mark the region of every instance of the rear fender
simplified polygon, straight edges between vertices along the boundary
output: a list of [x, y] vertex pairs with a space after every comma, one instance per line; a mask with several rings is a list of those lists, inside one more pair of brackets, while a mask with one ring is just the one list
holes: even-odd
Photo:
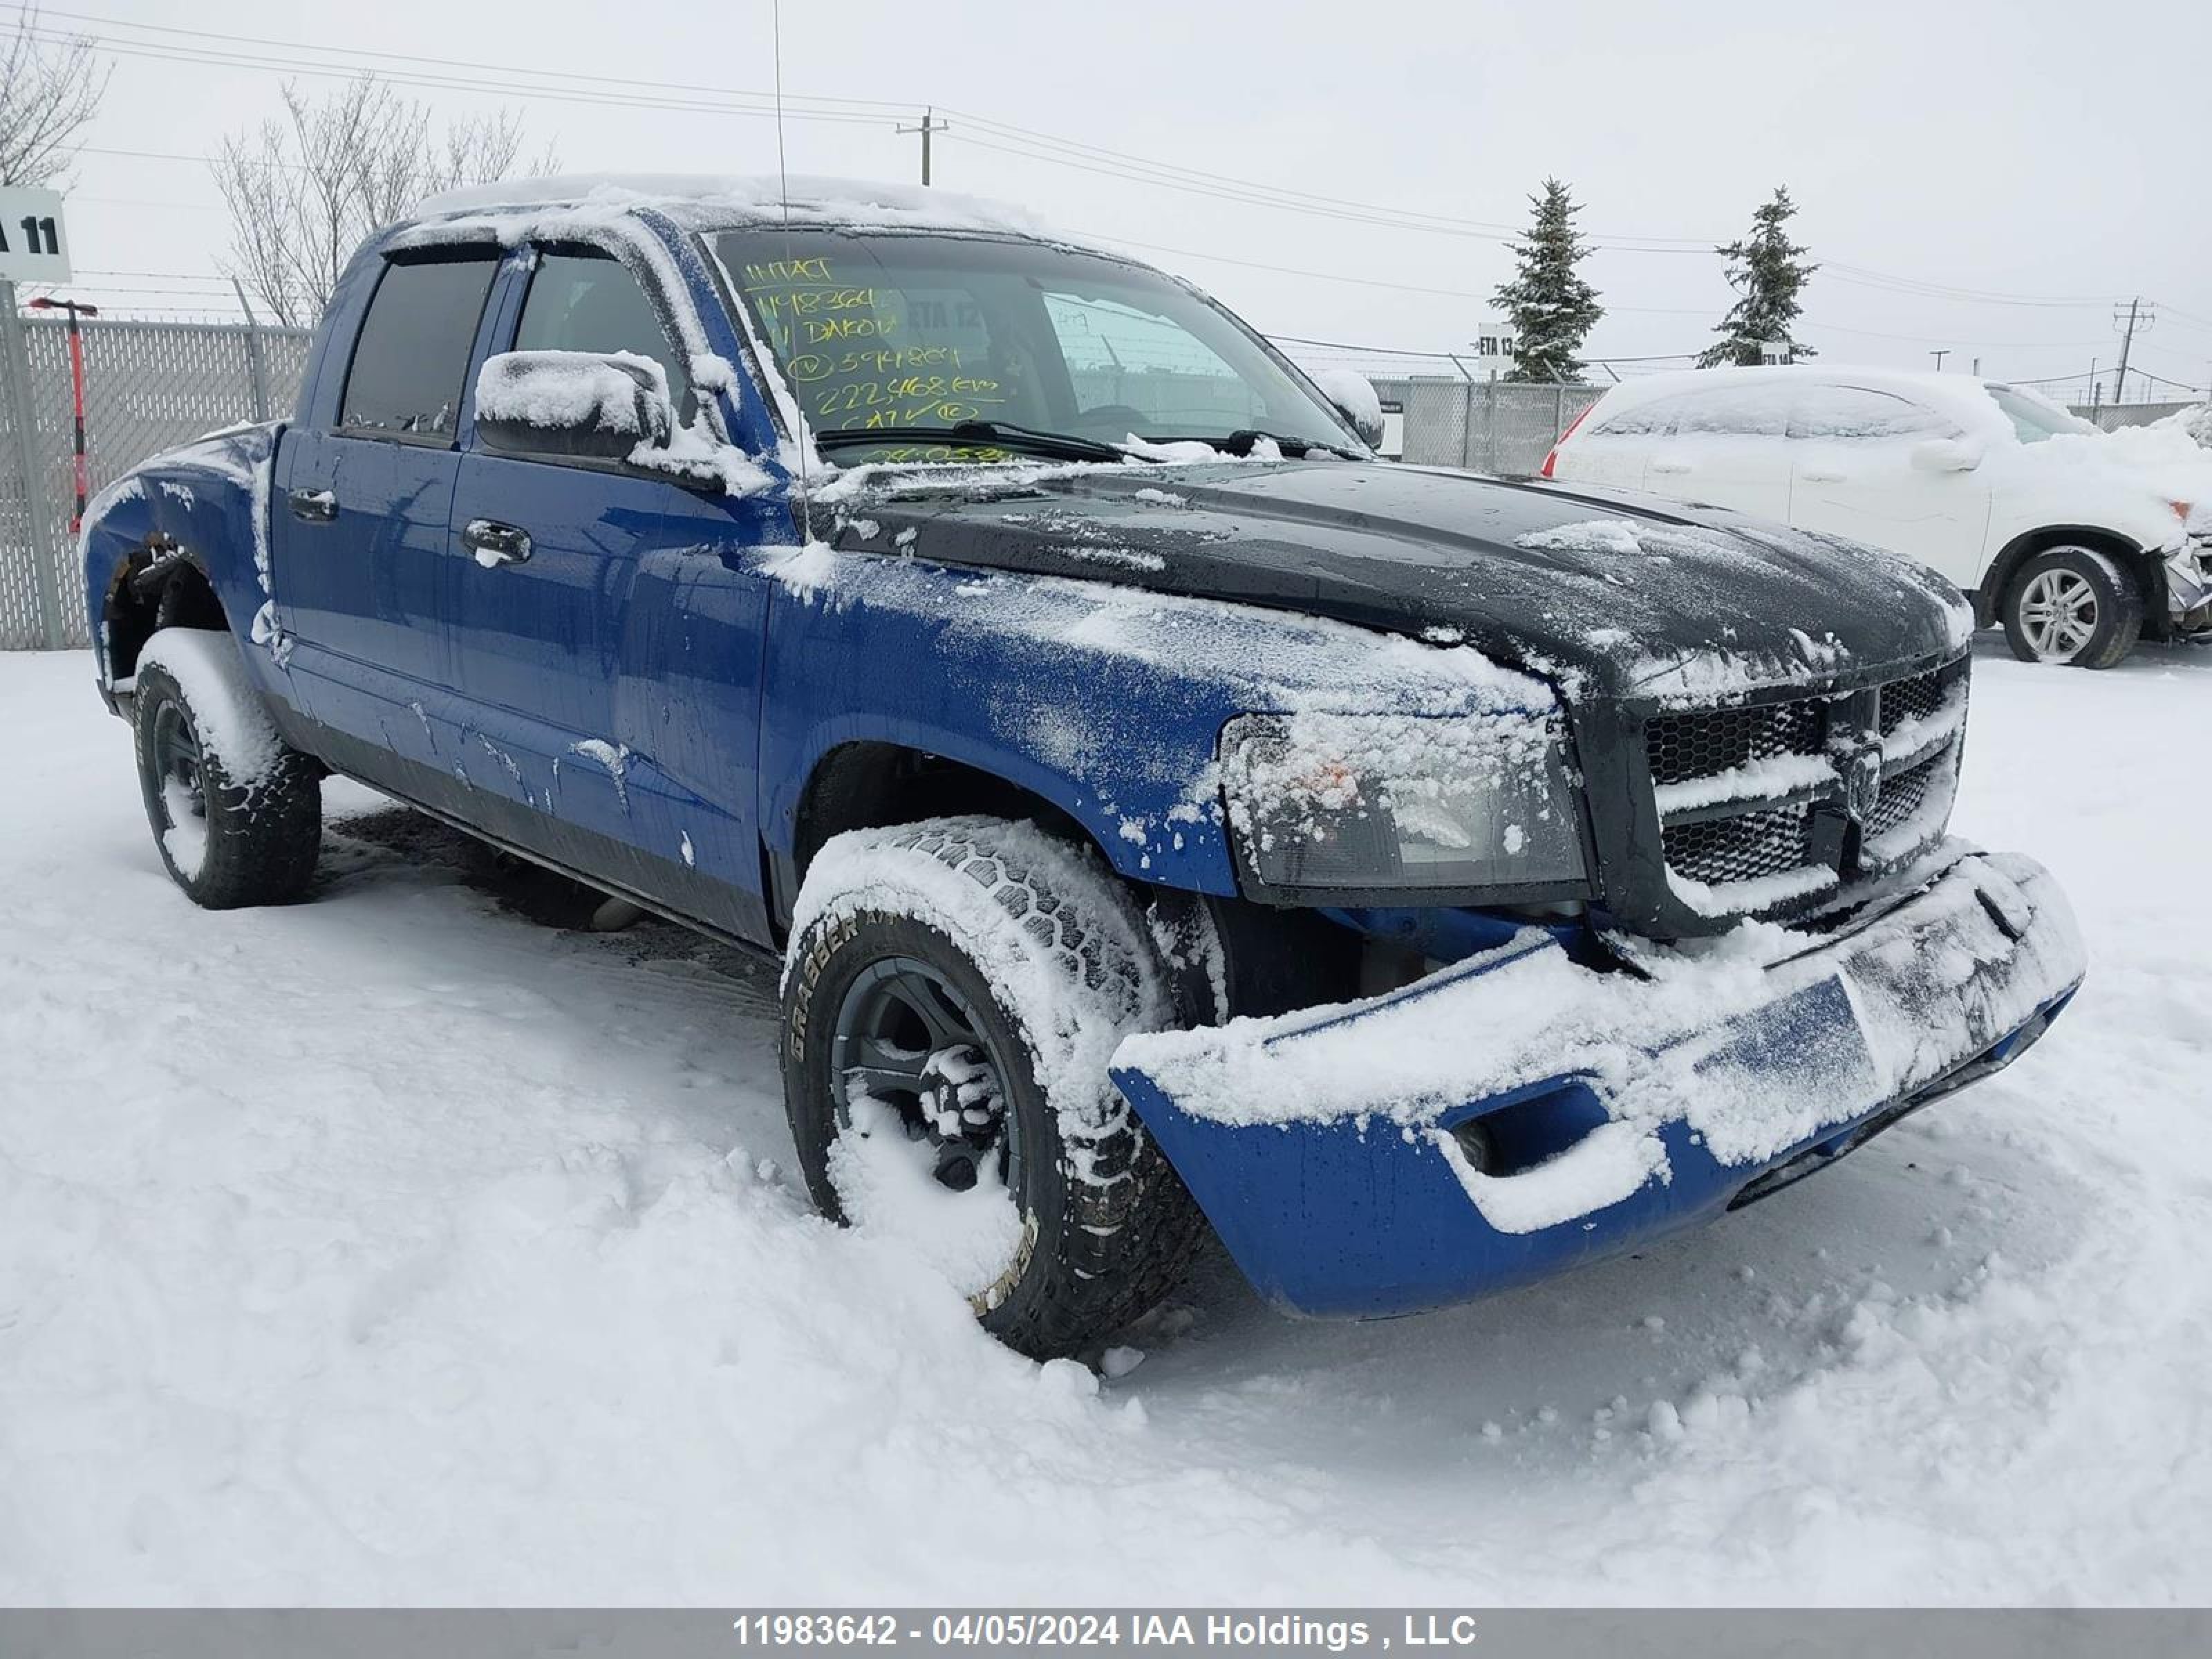
[[269, 556], [269, 505], [273, 460], [283, 422], [269, 422], [215, 433], [144, 462], [102, 489], [87, 507], [79, 546], [88, 618], [101, 685], [110, 690], [133, 673], [140, 639], [123, 622], [128, 612], [150, 604], [158, 586], [146, 573], [168, 565], [190, 566], [204, 577], [242, 644], [265, 647], [247, 653], [250, 672], [267, 688], [279, 675], [285, 640], [273, 601]]

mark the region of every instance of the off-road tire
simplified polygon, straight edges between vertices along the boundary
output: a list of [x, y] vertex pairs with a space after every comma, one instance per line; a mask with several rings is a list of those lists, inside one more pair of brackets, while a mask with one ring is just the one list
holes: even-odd
[[[2143, 626], [2144, 601], [2139, 585], [2111, 556], [2093, 549], [2071, 546], [2048, 549], [2025, 560], [2007, 587], [2001, 608], [2002, 623], [2009, 648], [2021, 660], [2096, 669], [2111, 668], [2124, 659], [2136, 643]], [[2087, 594], [2094, 607], [2094, 620], [2086, 637], [2070, 649], [2057, 653], [2039, 641], [2039, 631], [2033, 617], [2023, 614], [2040, 580]]]
[[[195, 676], [196, 690], [189, 695], [167, 665], [143, 662], [136, 678], [132, 713], [137, 762], [144, 803], [158, 853], [171, 878], [194, 902], [209, 909], [288, 903], [303, 896], [315, 872], [321, 832], [320, 769], [309, 757], [281, 743], [240, 665], [227, 665], [213, 677]], [[196, 873], [180, 868], [168, 844], [169, 811], [155, 751], [164, 710], [174, 708], [199, 745], [205, 832], [204, 853]], [[251, 731], [258, 763], [251, 775], [210, 734]], [[236, 653], [235, 641], [225, 632], [194, 630], [215, 647]], [[194, 697], [223, 699], [222, 711], [195, 707]]]
[[[1024, 1215], [1024, 1244], [1005, 1277], [969, 1299], [984, 1328], [1013, 1349], [1040, 1359], [1083, 1354], [1158, 1304], [1182, 1278], [1205, 1226], [1201, 1213], [1154, 1140], [1106, 1079], [1099, 1027], [1072, 1042], [1068, 1012], [1079, 1006], [1125, 1031], [1170, 1024], [1176, 1006], [1159, 961], [1128, 896], [1092, 854], [1051, 839], [1030, 826], [988, 818], [948, 818], [837, 837], [817, 858], [802, 893], [784, 975], [782, 1069], [787, 1112], [809, 1193], [825, 1216], [844, 1220], [830, 1163], [839, 1124], [831, 1073], [835, 1022], [848, 990], [870, 965], [894, 957], [917, 959], [941, 973], [975, 1012], [1002, 1066], [1001, 1084], [1024, 1147], [1014, 1194]], [[855, 853], [866, 856], [855, 876], [839, 874]]]

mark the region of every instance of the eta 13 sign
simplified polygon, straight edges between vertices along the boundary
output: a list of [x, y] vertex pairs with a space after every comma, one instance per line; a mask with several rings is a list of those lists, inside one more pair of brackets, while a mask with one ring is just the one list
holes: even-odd
[[0, 185], [0, 278], [21, 283], [66, 283], [71, 276], [60, 193], [49, 189]]

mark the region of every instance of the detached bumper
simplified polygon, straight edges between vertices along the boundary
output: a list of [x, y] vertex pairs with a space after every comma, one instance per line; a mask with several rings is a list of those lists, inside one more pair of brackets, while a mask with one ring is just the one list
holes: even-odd
[[1980, 855], [1965, 850], [1914, 896], [1826, 940], [1751, 928], [1694, 952], [1653, 952], [1645, 974], [1590, 972], [1538, 931], [1389, 995], [1330, 1010], [1126, 1040], [1112, 1073], [1257, 1289], [1279, 1304], [1311, 1315], [1375, 1316], [1412, 1311], [1522, 1285], [1705, 1219], [1826, 1165], [1911, 1111], [2009, 1062], [2037, 1039], [2080, 984], [2085, 955], [2065, 898], [2042, 867], [2016, 854]]
[[2169, 623], [2178, 634], [2191, 635], [2212, 629], [2212, 537], [2193, 537], [2165, 562]]

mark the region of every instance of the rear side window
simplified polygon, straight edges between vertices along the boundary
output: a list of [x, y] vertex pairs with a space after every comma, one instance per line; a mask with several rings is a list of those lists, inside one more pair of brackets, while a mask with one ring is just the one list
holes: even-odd
[[1957, 428], [1942, 416], [1901, 397], [1858, 387], [1822, 386], [1805, 387], [1792, 414], [1790, 432], [1793, 438], [1832, 441], [1865, 441], [1954, 434]]
[[605, 255], [563, 252], [544, 254], [532, 275], [517, 331], [515, 350], [556, 349], [600, 354], [626, 351], [653, 360], [662, 365], [679, 422], [689, 420], [691, 410], [689, 375], [671, 347], [651, 303], [632, 273], [617, 260]]
[[453, 434], [464, 379], [497, 257], [489, 250], [469, 258], [389, 263], [371, 301], [358, 337], [340, 406], [340, 427], [367, 433], [450, 440]]
[[1681, 398], [1662, 398], [1606, 416], [1588, 427], [1586, 435], [1607, 436], [1654, 436], [1665, 434], [1670, 428]]
[[1671, 429], [1676, 436], [1738, 436], [1778, 438], [1785, 436], [1797, 388], [1793, 383], [1767, 385], [1735, 385], [1688, 394], [1674, 401], [1675, 420]]

